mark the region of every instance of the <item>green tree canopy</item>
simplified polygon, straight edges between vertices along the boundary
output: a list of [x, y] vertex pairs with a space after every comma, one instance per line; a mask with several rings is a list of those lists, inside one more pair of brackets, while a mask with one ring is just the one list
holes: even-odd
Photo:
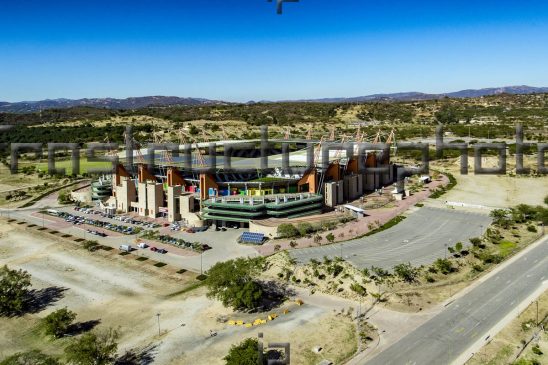
[[249, 338], [244, 340], [244, 341], [237, 345], [233, 345], [230, 349], [228, 355], [224, 357], [225, 363], [227, 365], [257, 365], [259, 360], [258, 340], [254, 338]]
[[277, 229], [278, 236], [282, 238], [291, 238], [299, 235], [299, 231], [296, 227], [289, 223], [283, 223], [285, 224], [280, 224]]
[[66, 308], [62, 308], [51, 313], [42, 320], [42, 325], [46, 334], [58, 338], [63, 337], [67, 332], [70, 326], [73, 322], [76, 317], [76, 313], [71, 311]]
[[411, 283], [415, 281], [419, 273], [419, 269], [418, 268], [414, 268], [410, 263], [402, 263], [395, 266], [394, 267], [394, 272], [401, 280], [406, 282]]
[[80, 365], [104, 365], [113, 363], [118, 346], [117, 341], [119, 337], [118, 331], [111, 329], [108, 330], [103, 332], [93, 332], [87, 333], [72, 341], [65, 349], [65, 354], [69, 364]]
[[30, 278], [31, 280], [31, 276], [28, 272], [21, 270], [10, 270], [7, 266], [3, 266], [0, 270], [0, 314], [11, 314], [23, 312], [24, 300], [28, 293], [28, 289], [31, 285]]
[[259, 258], [253, 259], [238, 258], [238, 259], [217, 263], [206, 272], [208, 276], [205, 282], [208, 289], [208, 297], [219, 299], [225, 306], [237, 309], [255, 309], [260, 303], [263, 292], [261, 285], [254, 280], [261, 267], [263, 260]]

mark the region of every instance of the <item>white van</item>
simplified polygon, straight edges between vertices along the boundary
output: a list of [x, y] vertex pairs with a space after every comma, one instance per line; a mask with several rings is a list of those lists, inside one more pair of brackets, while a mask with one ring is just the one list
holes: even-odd
[[122, 251], [127, 252], [131, 252], [132, 250], [132, 246], [130, 245], [120, 245], [119, 248]]

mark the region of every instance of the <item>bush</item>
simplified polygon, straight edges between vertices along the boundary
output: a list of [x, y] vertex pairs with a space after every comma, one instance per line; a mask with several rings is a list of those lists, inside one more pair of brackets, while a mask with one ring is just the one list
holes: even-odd
[[277, 231], [278, 236], [282, 238], [290, 238], [295, 237], [299, 235], [299, 232], [296, 227], [291, 224], [285, 223], [278, 226]]
[[300, 236], [305, 236], [314, 232], [314, 228], [313, 228], [312, 224], [311, 224], [307, 222], [301, 222], [303, 223], [299, 223], [296, 228], [297, 229]]
[[10, 314], [21, 313], [23, 310], [25, 297], [28, 295], [28, 289], [31, 285], [30, 280], [31, 276], [28, 272], [21, 270], [10, 270], [7, 266], [3, 266], [0, 270], [0, 314]]
[[470, 243], [475, 247], [479, 247], [480, 246], [482, 241], [481, 238], [475, 237], [469, 239]]
[[46, 334], [58, 338], [63, 337], [68, 331], [68, 329], [73, 322], [76, 317], [76, 313], [69, 310], [66, 307], [55, 311], [51, 313], [42, 320], [42, 325]]
[[362, 296], [366, 296], [367, 295], [367, 291], [366, 288], [361, 285], [357, 283], [353, 283], [350, 287], [351, 290]]
[[326, 235], [326, 239], [327, 239], [329, 243], [333, 243], [335, 240], [335, 235], [334, 237], [333, 233], [330, 233]]
[[438, 259], [434, 262], [434, 265], [442, 274], [446, 275], [454, 271], [454, 269], [450, 260], [448, 259], [440, 259], [442, 258]]
[[527, 228], [528, 231], [534, 233], [538, 232], [537, 231], [537, 228], [536, 227], [532, 225], [528, 225]]
[[543, 354], [543, 353], [540, 349], [539, 345], [538, 344], [532, 347], [532, 352], [537, 355], [539, 355], [539, 356]]
[[410, 283], [415, 282], [417, 277], [419, 273], [418, 269], [413, 267], [410, 263], [403, 263], [398, 265], [394, 266], [394, 272], [402, 281]]
[[71, 204], [73, 201], [70, 192], [67, 190], [62, 190], [58, 195], [58, 203], [61, 204]]

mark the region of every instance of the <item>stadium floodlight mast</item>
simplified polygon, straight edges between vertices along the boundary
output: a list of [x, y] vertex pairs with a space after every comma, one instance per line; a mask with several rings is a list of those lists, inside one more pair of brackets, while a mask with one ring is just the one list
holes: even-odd
[[[286, 2], [299, 2], [299, 0], [276, 0], [277, 4], [277, 14], [280, 15], [283, 13], [283, 3]], [[273, 1], [271, 0], [266, 0], [271, 3]]]

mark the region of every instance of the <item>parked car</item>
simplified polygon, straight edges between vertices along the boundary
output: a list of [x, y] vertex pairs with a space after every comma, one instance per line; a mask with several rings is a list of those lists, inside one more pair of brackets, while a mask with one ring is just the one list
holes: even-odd
[[158, 248], [154, 246], [153, 246], [149, 248], [151, 249], [150, 250], [154, 252], [158, 251]]
[[166, 254], [167, 252], [167, 250], [163, 249], [159, 249], [155, 252], [162, 254]]
[[148, 246], [148, 244], [143, 242], [141, 243], [139, 243], [138, 247], [142, 249], [146, 249]]

